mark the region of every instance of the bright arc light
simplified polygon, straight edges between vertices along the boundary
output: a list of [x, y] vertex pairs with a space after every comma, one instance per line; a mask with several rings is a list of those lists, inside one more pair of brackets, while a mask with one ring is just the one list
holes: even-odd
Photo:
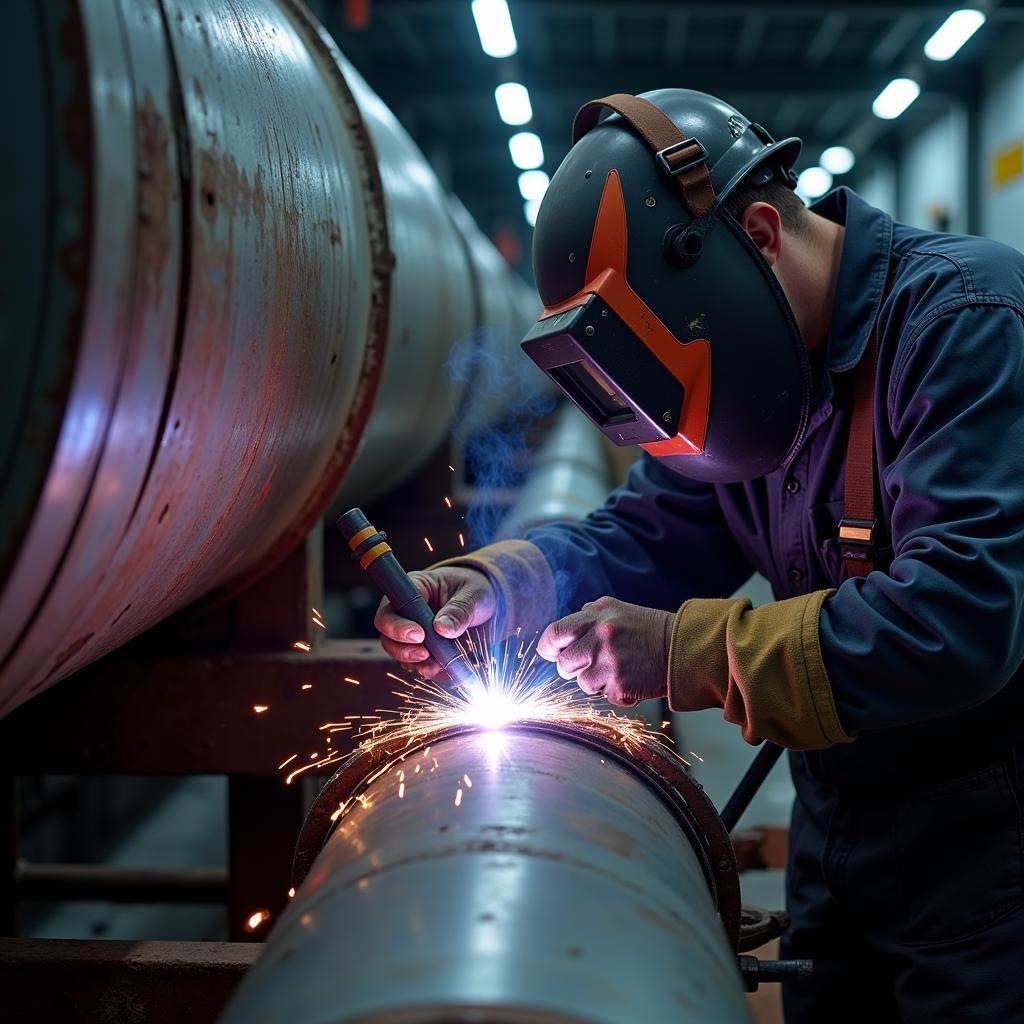
[[526, 220], [530, 227], [535, 227], [537, 217], [542, 200], [533, 199], [524, 201], [524, 215]]
[[511, 136], [509, 140], [509, 149], [514, 165], [522, 170], [530, 170], [540, 167], [544, 161], [543, 147], [539, 136], [532, 132], [520, 132]]
[[898, 118], [920, 95], [920, 86], [915, 80], [908, 78], [896, 78], [891, 81], [879, 94], [872, 103], [872, 111], [879, 118], [888, 120]]
[[525, 86], [517, 82], [507, 82], [495, 87], [495, 98], [498, 109], [499, 115], [504, 123], [514, 126], [526, 124], [531, 120], [533, 115], [532, 106], [528, 90]]
[[548, 174], [542, 170], [530, 170], [523, 172], [519, 175], [518, 182], [521, 195], [524, 200], [538, 200], [542, 199], [549, 185], [550, 181]]
[[986, 17], [982, 11], [975, 9], [962, 9], [952, 12], [939, 28], [927, 41], [924, 46], [924, 53], [930, 59], [936, 61], [945, 61], [953, 57], [974, 33], [985, 23]]
[[824, 150], [820, 159], [820, 166], [833, 175], [845, 174], [851, 170], [855, 162], [855, 156], [852, 150], [845, 146], [833, 146]]
[[496, 58], [502, 58], [514, 55], [517, 51], [517, 42], [508, 7], [507, 0], [473, 0], [471, 7], [482, 48], [487, 55]]
[[505, 693], [482, 690], [472, 696], [470, 711], [466, 715], [466, 723], [478, 725], [488, 730], [497, 730], [522, 717], [523, 711], [522, 706], [514, 701]]
[[813, 200], [823, 195], [831, 188], [833, 180], [832, 174], [823, 167], [815, 166], [806, 169], [800, 173], [797, 183], [797, 189]]

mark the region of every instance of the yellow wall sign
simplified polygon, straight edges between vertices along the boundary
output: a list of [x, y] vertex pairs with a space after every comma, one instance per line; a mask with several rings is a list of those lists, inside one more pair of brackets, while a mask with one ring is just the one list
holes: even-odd
[[1024, 139], [997, 150], [992, 159], [992, 167], [993, 181], [996, 186], [1002, 186], [1024, 174]]

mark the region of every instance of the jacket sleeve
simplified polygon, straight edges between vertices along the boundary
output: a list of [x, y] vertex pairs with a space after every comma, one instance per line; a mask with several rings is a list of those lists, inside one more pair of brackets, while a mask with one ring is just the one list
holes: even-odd
[[656, 459], [646, 454], [631, 467], [626, 483], [611, 493], [605, 505], [577, 523], [551, 525], [528, 532], [527, 539], [541, 550], [555, 577], [559, 614], [566, 614], [601, 596], [610, 595], [623, 601], [672, 611], [689, 597], [729, 595], [749, 577], [753, 570], [733, 538], [711, 484], [689, 480], [660, 465]]
[[713, 486], [688, 480], [658, 465], [655, 459], [645, 455], [631, 469], [626, 484], [611, 493], [605, 505], [579, 522], [546, 526], [529, 532], [524, 540], [499, 542], [446, 563], [475, 567], [487, 573], [499, 593], [505, 628], [541, 629], [551, 621], [601, 596], [610, 595], [624, 601], [673, 611], [686, 598], [731, 594], [753, 572], [726, 524]]
[[894, 559], [889, 570], [846, 581], [822, 606], [819, 625], [821, 651], [840, 717], [848, 732], [897, 726], [954, 714], [990, 699], [1007, 683], [1024, 658], [1024, 323], [1018, 310], [1005, 305], [976, 305], [940, 314], [900, 346], [890, 380], [887, 408], [898, 453], [881, 474], [881, 485], [893, 499], [891, 525]]

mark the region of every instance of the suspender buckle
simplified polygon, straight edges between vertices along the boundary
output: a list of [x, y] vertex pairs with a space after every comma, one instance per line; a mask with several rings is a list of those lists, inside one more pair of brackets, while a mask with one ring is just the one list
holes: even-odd
[[[656, 159], [666, 174], [670, 177], [675, 177], [701, 164], [708, 164], [708, 154], [702, 143], [693, 138], [685, 138], [655, 153]], [[670, 162], [670, 158], [684, 153], [690, 147], [696, 147], [697, 155], [678, 164]]]
[[877, 519], [844, 518], [838, 523], [838, 535], [844, 558], [851, 558], [859, 560], [870, 560], [873, 554], [877, 524]]

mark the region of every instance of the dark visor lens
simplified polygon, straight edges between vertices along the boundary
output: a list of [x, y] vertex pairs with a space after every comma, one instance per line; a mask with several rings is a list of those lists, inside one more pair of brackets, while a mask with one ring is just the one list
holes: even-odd
[[600, 427], [635, 422], [636, 414], [612, 388], [607, 385], [587, 363], [583, 361], [549, 369], [548, 373], [564, 392], [571, 397], [586, 415]]

